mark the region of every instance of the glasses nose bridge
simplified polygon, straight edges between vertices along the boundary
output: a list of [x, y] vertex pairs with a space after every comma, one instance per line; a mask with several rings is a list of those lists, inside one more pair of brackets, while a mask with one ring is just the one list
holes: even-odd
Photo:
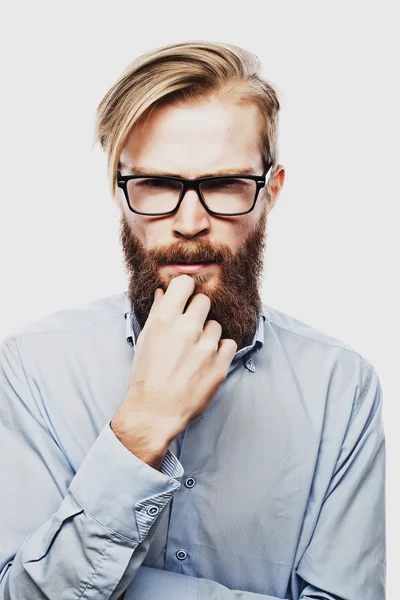
[[203, 199], [200, 192], [200, 184], [201, 182], [195, 179], [193, 180], [188, 180], [186, 179], [181, 181], [183, 186], [181, 194], [181, 198], [179, 203], [180, 205], [183, 201], [187, 191], [192, 190], [193, 190], [197, 193], [198, 199], [201, 203], [203, 206]]
[[[181, 179], [182, 189], [180, 198], [176, 207], [175, 211], [181, 215], [185, 215], [185, 218], [193, 219], [196, 221], [203, 220], [206, 215], [208, 216], [212, 214], [206, 205], [201, 193], [200, 188], [201, 181], [197, 179]], [[197, 194], [197, 201], [195, 202], [184, 203], [186, 192], [193, 189]]]
[[189, 190], [195, 190], [200, 197], [200, 189], [199, 191], [200, 182], [196, 179], [193, 180], [184, 180], [182, 181], [183, 185], [183, 189], [182, 193], [183, 195]]

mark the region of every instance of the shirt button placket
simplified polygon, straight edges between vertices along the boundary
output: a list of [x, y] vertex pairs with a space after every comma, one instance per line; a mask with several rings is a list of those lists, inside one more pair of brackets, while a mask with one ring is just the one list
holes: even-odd
[[[195, 478], [191, 476], [190, 476], [185, 479], [185, 480], [184, 484], [187, 489], [191, 489], [195, 486], [196, 482]], [[188, 555], [187, 556], [187, 552], [183, 549], [179, 549], [176, 553], [176, 556], [178, 560], [182, 561], [186, 559]]]

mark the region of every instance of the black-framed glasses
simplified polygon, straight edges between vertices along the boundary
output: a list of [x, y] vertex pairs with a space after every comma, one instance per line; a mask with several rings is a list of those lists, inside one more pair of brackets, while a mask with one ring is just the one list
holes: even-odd
[[270, 163], [262, 175], [239, 175], [213, 176], [194, 179], [188, 179], [175, 176], [145, 175], [132, 175], [122, 176], [118, 170], [117, 184], [124, 192], [130, 210], [135, 213], [150, 216], [162, 216], [172, 214], [178, 210], [187, 190], [192, 189], [196, 190], [201, 203], [209, 213], [221, 216], [237, 216], [247, 214], [254, 209], [260, 191], [267, 183], [271, 173], [272, 163]]

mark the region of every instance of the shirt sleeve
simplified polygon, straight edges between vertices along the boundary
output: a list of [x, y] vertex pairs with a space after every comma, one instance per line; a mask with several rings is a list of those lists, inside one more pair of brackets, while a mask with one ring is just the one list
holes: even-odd
[[[380, 382], [373, 368], [369, 367], [364, 383], [356, 394], [351, 416], [332, 478], [328, 487], [312, 539], [295, 572], [298, 579], [298, 595], [290, 596], [294, 600], [384, 600], [386, 568], [385, 541], [385, 443], [382, 419], [382, 394]], [[288, 600], [273, 596], [238, 590], [231, 590], [215, 581], [147, 567], [143, 566], [128, 589], [124, 600], [170, 600], [257, 600]]]
[[2, 492], [0, 496], [0, 600], [42, 600], [46, 598], [101, 599], [117, 599], [129, 584], [141, 566], [157, 527], [157, 519], [180, 485], [179, 479], [183, 473], [182, 465], [169, 450], [159, 472], [138, 459], [118, 440], [107, 423], [89, 451], [78, 471], [74, 473], [65, 455], [47, 428], [35, 401], [19, 355], [16, 341], [11, 337], [2, 343], [0, 355], [0, 471], [2, 479]]
[[308, 584], [303, 591], [301, 598], [315, 597], [320, 589], [327, 592], [327, 598], [349, 598], [353, 600], [384, 600], [386, 583], [386, 530], [385, 497], [386, 456], [384, 431], [382, 417], [382, 391], [379, 379], [373, 367], [364, 363], [363, 383], [356, 394], [350, 419], [331, 481], [325, 496], [312, 539], [301, 560], [297, 570], [298, 575]]

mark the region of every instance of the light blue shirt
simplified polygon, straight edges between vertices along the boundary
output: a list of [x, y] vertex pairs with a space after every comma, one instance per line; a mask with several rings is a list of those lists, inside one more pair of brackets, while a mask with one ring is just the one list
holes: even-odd
[[2, 342], [0, 362], [0, 600], [117, 600], [126, 589], [125, 600], [296, 600], [300, 599], [385, 600], [385, 444], [381, 413], [381, 384], [371, 363], [349, 346], [265, 304], [252, 343], [235, 354], [228, 375], [205, 412], [191, 422], [171, 444], [159, 471], [144, 463], [121, 444], [108, 425], [127, 392], [138, 327], [125, 293], [69, 310], [58, 312], [20, 328]]

